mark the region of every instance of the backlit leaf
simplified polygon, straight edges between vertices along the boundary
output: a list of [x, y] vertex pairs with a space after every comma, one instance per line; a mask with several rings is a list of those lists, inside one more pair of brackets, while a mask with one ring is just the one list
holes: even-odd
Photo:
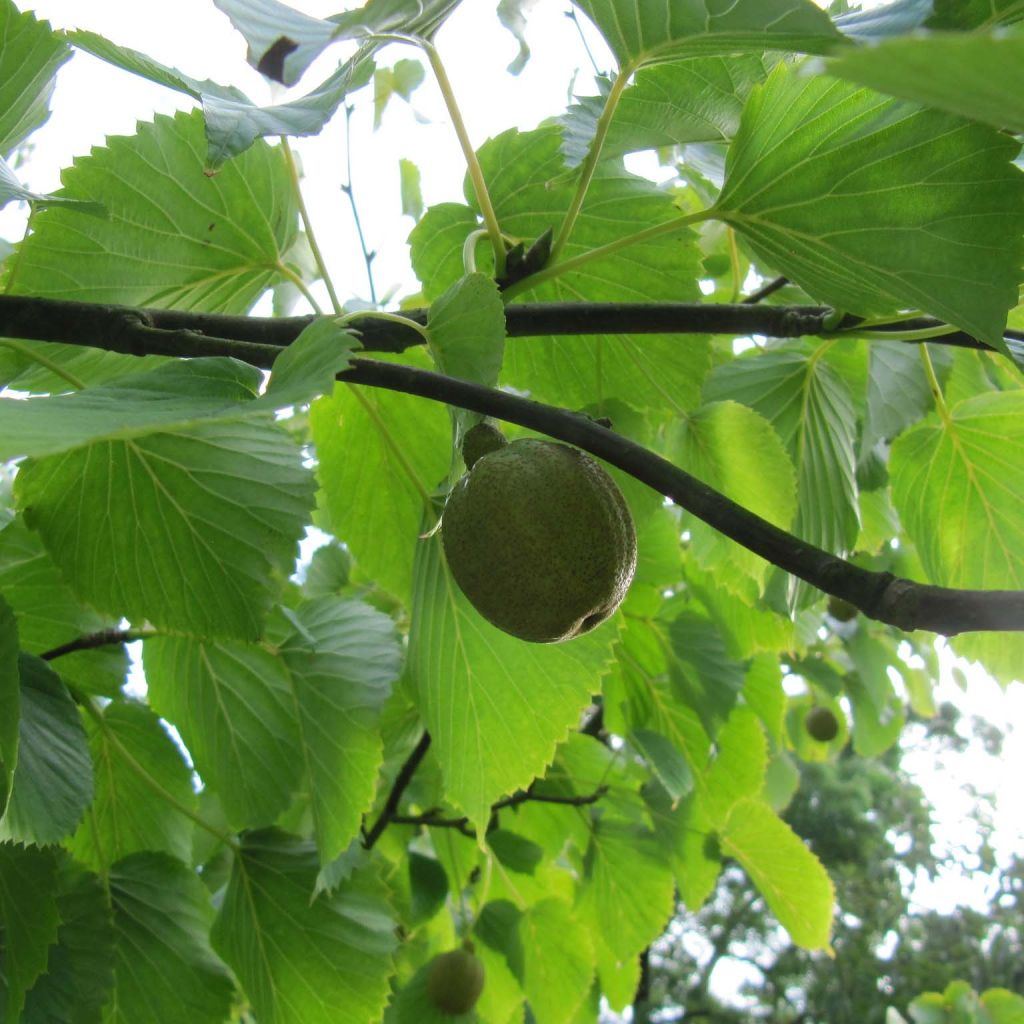
[[20, 711], [17, 762], [13, 785], [4, 817], [0, 821], [0, 840], [12, 839], [18, 842], [44, 844], [58, 842], [73, 831], [93, 796], [93, 769], [83, 728], [76, 708], [62, 681], [46, 663], [33, 656], [22, 654], [20, 662]]
[[937, 111], [926, 110], [833, 80], [801, 78], [780, 65], [747, 102], [739, 134], [729, 152], [725, 184], [715, 208], [720, 216], [742, 233], [757, 256], [818, 298], [842, 310], [866, 315], [890, 313], [902, 307], [917, 308], [954, 324], [978, 338], [1000, 348], [1007, 311], [1016, 304], [1024, 210], [1024, 174], [1010, 162], [1020, 148], [1010, 137]]
[[362, 1024], [379, 1018], [387, 1000], [392, 952], [395, 948], [394, 923], [381, 886], [369, 871], [360, 872], [329, 895], [310, 900], [320, 865], [315, 845], [273, 829], [247, 836], [212, 931], [212, 945], [234, 970], [261, 1024]]
[[[193, 824], [174, 803], [188, 811], [194, 811], [196, 800], [189, 771], [177, 746], [152, 712], [141, 704], [121, 702], [108, 705], [96, 718], [89, 718], [89, 747], [96, 766], [95, 798], [69, 845], [77, 860], [103, 873], [118, 859], [136, 851], [161, 850], [187, 863], [190, 859]], [[153, 800], [154, 784], [171, 798]]]

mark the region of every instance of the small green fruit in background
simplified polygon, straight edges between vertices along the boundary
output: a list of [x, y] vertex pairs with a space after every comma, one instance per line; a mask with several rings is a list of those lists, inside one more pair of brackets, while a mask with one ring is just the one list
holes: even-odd
[[805, 720], [805, 726], [810, 736], [818, 742], [829, 742], [837, 737], [839, 729], [838, 721], [835, 715], [829, 708], [821, 706], [815, 706], [808, 711]]
[[[442, 517], [441, 532], [447, 561], [456, 582], [479, 613], [496, 627], [514, 636], [532, 642], [559, 642], [589, 631], [609, 617], [623, 600], [634, 575], [637, 555], [635, 529], [628, 506], [610, 475], [590, 456], [568, 445], [537, 439], [519, 439], [479, 454], [475, 450], [463, 455], [471, 470], [453, 487]], [[477, 428], [467, 434], [467, 447]]]
[[829, 597], [827, 605], [828, 614], [833, 618], [841, 622], [847, 622], [853, 620], [858, 614], [858, 608], [851, 603], [841, 598], [835, 597], [834, 595]]
[[427, 991], [430, 999], [436, 1008], [446, 1013], [456, 1016], [469, 1012], [477, 1002], [483, 990], [485, 981], [485, 970], [482, 961], [474, 955], [471, 942], [464, 947], [439, 955], [431, 962], [427, 979]]
[[487, 422], [480, 422], [470, 429], [463, 438], [462, 449], [463, 459], [468, 470], [472, 468], [479, 458], [503, 447], [508, 443], [505, 437], [497, 427]]

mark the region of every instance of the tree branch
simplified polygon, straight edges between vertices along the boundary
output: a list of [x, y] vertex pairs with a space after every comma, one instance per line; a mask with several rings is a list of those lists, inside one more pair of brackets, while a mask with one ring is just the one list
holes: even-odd
[[[539, 794], [529, 790], [521, 791], [495, 802], [490, 808], [492, 815], [500, 810], [517, 806], [529, 802], [538, 802], [558, 805], [579, 807], [595, 803], [607, 793], [608, 786], [600, 786], [594, 792], [580, 796], [560, 796]], [[455, 829], [468, 836], [475, 836], [471, 829], [468, 817], [450, 818], [439, 817], [437, 812], [431, 811], [418, 815], [392, 815], [389, 821], [396, 824], [417, 825]]]
[[[156, 354], [185, 356], [230, 354], [217, 346], [224, 340], [245, 342], [264, 350], [259, 365], [270, 366], [276, 349], [290, 344], [315, 317], [311, 316], [269, 318], [132, 307], [0, 294], [0, 336], [90, 346], [135, 355]], [[619, 303], [514, 303], [505, 308], [507, 335], [514, 338], [548, 335], [574, 336], [613, 333], [646, 334], [652, 333], [756, 335], [775, 338], [792, 338], [822, 334], [830, 308], [815, 306], [760, 306], [755, 304]], [[415, 329], [369, 317], [353, 319], [348, 325], [360, 334], [364, 351], [397, 353], [424, 342]], [[990, 346], [960, 331], [928, 340], [932, 343], [991, 351]], [[943, 322], [926, 316], [888, 325], [892, 331], [940, 327]], [[421, 324], [427, 323], [427, 309], [412, 309], [402, 315]], [[1005, 337], [1024, 343], [1024, 332], [1008, 330]], [[856, 318], [850, 318], [842, 324], [855, 337]], [[873, 332], [885, 330], [887, 325], [874, 325]]]
[[378, 819], [364, 837], [364, 847], [368, 850], [374, 846], [389, 823], [393, 820], [402, 796], [431, 745], [430, 733], [424, 731], [423, 735], [397, 774], [383, 809]]
[[136, 631], [128, 631], [116, 629], [108, 629], [80, 636], [64, 644], [58, 646], [40, 654], [39, 657], [44, 660], [53, 660], [72, 653], [107, 646], [126, 644], [144, 638], [147, 634]]
[[[583, 449], [635, 477], [709, 525], [775, 565], [831, 595], [850, 602], [869, 617], [905, 630], [924, 629], [949, 636], [980, 630], [1024, 630], [1024, 591], [962, 590], [926, 585], [865, 569], [807, 543], [764, 520], [652, 452], [581, 415], [494, 389], [413, 367], [358, 358], [338, 376], [340, 380], [412, 394], [518, 424]], [[55, 340], [139, 355], [154, 353], [175, 356], [229, 355], [266, 369], [280, 352], [280, 324], [296, 326], [296, 320], [263, 321], [195, 314], [0, 296], [0, 334], [39, 340]], [[737, 330], [733, 315], [784, 314], [775, 327], [799, 333], [816, 321], [821, 312], [756, 306], [686, 306], [692, 331]], [[658, 316], [681, 315], [680, 307], [573, 304], [590, 311], [576, 325], [586, 321], [588, 331], [625, 329], [613, 312], [647, 310], [646, 326], [661, 332], [670, 329]], [[568, 306], [529, 306], [536, 333], [550, 333]], [[199, 331], [223, 324], [239, 335], [246, 324], [255, 325], [247, 338], [211, 337]], [[720, 329], [708, 321], [722, 316]], [[386, 322], [385, 332], [396, 332], [396, 326]]]

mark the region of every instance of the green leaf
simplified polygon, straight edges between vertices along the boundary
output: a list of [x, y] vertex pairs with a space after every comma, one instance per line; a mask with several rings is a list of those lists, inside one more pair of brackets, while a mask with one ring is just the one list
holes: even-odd
[[[710, 366], [709, 342], [702, 336], [647, 335], [605, 334], [583, 337], [535, 337], [508, 344], [502, 381], [539, 399], [570, 407], [599, 406], [615, 397], [639, 409], [658, 408], [680, 413], [699, 402], [699, 387]], [[502, 230], [527, 245], [560, 223], [574, 195], [561, 152], [561, 132], [553, 125], [529, 133], [508, 131], [482, 145], [478, 155]], [[678, 231], [627, 247], [524, 292], [523, 299], [536, 302], [698, 300], [699, 256], [692, 230], [682, 225]], [[568, 259], [651, 226], [682, 219], [670, 195], [611, 161], [599, 168], [563, 256]], [[438, 295], [462, 274], [461, 250], [467, 235], [478, 227], [473, 211], [449, 204], [430, 208], [410, 236], [414, 266], [429, 298]]]
[[165, 853], [139, 852], [120, 860], [110, 869], [109, 886], [115, 938], [115, 992], [105, 1020], [113, 1024], [131, 1024], [143, 1020], [157, 1024], [176, 1024], [183, 1019], [200, 1024], [221, 1024], [228, 1015], [235, 989], [227, 970], [210, 949], [208, 936], [213, 915], [208, 892], [194, 872]]
[[304, 604], [291, 614], [297, 631], [280, 645], [280, 652], [291, 677], [291, 686], [298, 716], [301, 751], [311, 787], [311, 808], [314, 836], [323, 864], [340, 855], [358, 833], [361, 817], [372, 805], [383, 754], [379, 725], [381, 711], [400, 672], [402, 655], [392, 619], [366, 605], [329, 596]]
[[95, 798], [84, 821], [68, 844], [78, 861], [103, 873], [118, 859], [136, 851], [164, 851], [187, 863], [190, 859], [193, 826], [186, 814], [194, 813], [196, 800], [189, 771], [177, 747], [151, 710], [138, 703], [116, 701], [89, 718], [89, 745], [96, 768]]
[[460, 279], [431, 304], [428, 323], [429, 348], [438, 370], [447, 375], [492, 387], [496, 385], [501, 371], [504, 352], [505, 328], [504, 306], [494, 280], [479, 273], [471, 273]]
[[849, 392], [844, 381], [820, 355], [822, 351], [801, 347], [770, 351], [726, 363], [712, 373], [703, 392], [707, 402], [730, 400], [748, 405], [767, 419], [786, 447], [797, 472], [797, 515], [792, 527], [794, 534], [834, 554], [845, 555], [856, 540], [859, 526], [855, 469], [856, 419]]
[[347, 95], [365, 85], [372, 73], [373, 65], [358, 54], [342, 65], [310, 93], [283, 104], [261, 107], [250, 100], [239, 90], [208, 81], [197, 81], [138, 52], [115, 44], [92, 32], [72, 31], [64, 34], [74, 45], [113, 65], [169, 88], [182, 92], [202, 102], [207, 143], [204, 164], [208, 170], [216, 170], [232, 158], [242, 154], [262, 136], [318, 134]]
[[[19, 517], [0, 531], [0, 592], [15, 611], [21, 649], [28, 653], [41, 654], [79, 637], [115, 627], [117, 621], [103, 617], [77, 600], [46, 551], [38, 535], [28, 529]], [[127, 658], [124, 647], [109, 645], [93, 650], [76, 651], [61, 657], [60, 666], [62, 677], [89, 692], [109, 696], [117, 692], [123, 683], [127, 667]]]
[[288, 673], [280, 659], [259, 646], [224, 642], [203, 642], [186, 638], [156, 637], [144, 642], [144, 662], [152, 707], [177, 727], [205, 784], [217, 793], [228, 821], [234, 830], [271, 824], [288, 804], [301, 776], [301, 760], [294, 755], [299, 746], [299, 731]]
[[[671, 428], [669, 440], [669, 456], [673, 462], [744, 507], [783, 529], [788, 529], [797, 510], [797, 486], [793, 464], [780, 437], [763, 416], [753, 409], [733, 401], [720, 401], [706, 405]], [[761, 594], [769, 567], [767, 562], [696, 519], [687, 523], [692, 538], [691, 553], [706, 570], [713, 571], [722, 584], [751, 603]]]
[[478, 615], [457, 587], [443, 559], [440, 538], [421, 541], [417, 554], [409, 649], [409, 669], [421, 714], [434, 742], [432, 748], [442, 768], [447, 795], [482, 832], [490, 817], [490, 804], [506, 793], [525, 787], [551, 763], [557, 745], [577, 723], [592, 694], [600, 688], [600, 678], [615, 633], [609, 625], [563, 644], [527, 644], [496, 629]]
[[[1024, 491], [1024, 391], [986, 393], [963, 401], [949, 409], [945, 418], [934, 416], [899, 437], [892, 448], [893, 499], [903, 525], [915, 545], [930, 582], [944, 586], [985, 589], [1024, 589], [1024, 524], [1019, 497]], [[959, 650], [968, 657], [981, 658], [990, 670], [1013, 678], [1020, 673], [1020, 639], [992, 632], [958, 639]]]
[[593, 932], [614, 960], [621, 963], [634, 958], [661, 934], [674, 909], [674, 882], [671, 869], [650, 832], [619, 822], [603, 820], [595, 826], [587, 856], [586, 876], [580, 887], [577, 914], [589, 923]]
[[309, 16], [275, 0], [214, 0], [215, 6], [228, 16], [236, 30], [244, 36], [247, 44], [247, 61], [267, 77], [288, 86], [294, 85], [320, 53], [340, 34], [340, 28], [330, 22]]
[[[729, 57], [700, 57], [638, 71], [633, 83], [621, 95], [601, 150], [602, 160], [641, 150], [698, 142], [729, 142], [737, 132], [744, 102], [752, 87], [766, 78], [765, 62], [760, 56], [737, 55]], [[564, 134], [563, 149], [567, 164], [573, 168], [583, 162], [591, 143], [604, 105], [604, 96], [579, 98], [561, 120]]]
[[825, 13], [808, 0], [699, 0], [683, 5], [667, 0], [580, 0], [579, 5], [597, 25], [622, 68], [631, 68], [701, 54], [729, 54], [737, 51], [792, 50], [821, 53], [842, 38]]
[[274, 830], [247, 835], [210, 937], [214, 947], [235, 971], [261, 1024], [361, 1024], [379, 1018], [387, 1001], [395, 925], [383, 894], [384, 890], [369, 871], [360, 872], [329, 895], [310, 900], [319, 868], [319, 857], [313, 844]]
[[1024, 174], [1010, 162], [1020, 148], [1015, 141], [988, 128], [835, 81], [801, 78], [780, 65], [747, 102], [740, 131], [729, 153], [725, 186], [715, 206], [716, 213], [742, 233], [759, 259], [789, 277], [818, 298], [838, 308], [863, 315], [886, 314], [903, 307], [920, 308], [1001, 349], [1007, 311], [1016, 304], [1024, 210]]
[[223, 169], [215, 178], [204, 173], [204, 144], [202, 115], [157, 116], [152, 124], [141, 124], [135, 136], [112, 138], [64, 172], [61, 197], [104, 202], [109, 219], [85, 218], [70, 210], [48, 207], [33, 218], [33, 233], [19, 246], [10, 285], [14, 292], [33, 296], [244, 314], [260, 294], [279, 278], [279, 267], [297, 232], [296, 206], [282, 150], [261, 144]]
[[22, 654], [20, 662], [21, 691], [17, 767], [5, 814], [0, 821], [0, 840], [12, 839], [18, 842], [42, 844], [58, 842], [73, 831], [93, 796], [93, 770], [82, 725], [75, 706], [62, 681], [46, 663], [33, 656]]
[[[3, 588], [0, 582], [0, 818], [2, 818], [8, 800], [17, 763], [19, 730], [20, 703], [19, 639], [18, 627], [14, 612], [3, 595]], [[4, 536], [0, 532], [0, 542]]]
[[31, 12], [20, 13], [12, 2], [0, 3], [0, 157], [6, 157], [26, 138], [48, 119], [49, 101], [54, 87], [56, 72], [70, 55], [70, 51], [61, 38], [51, 30], [47, 22], [37, 20]]
[[[955, 33], [918, 35], [884, 40], [877, 46], [849, 48], [825, 65], [829, 73], [884, 93], [1011, 131], [1024, 131], [1024, 34]], [[943, 68], [943, 74], [935, 74], [936, 68]]]
[[402, 215], [411, 217], [417, 221], [421, 218], [424, 208], [421, 187], [421, 174], [418, 166], [413, 161], [400, 157], [399, 163], [401, 202], [401, 211]]
[[744, 668], [727, 655], [721, 633], [710, 618], [685, 610], [668, 625], [667, 633], [672, 655], [668, 668], [676, 697], [696, 714], [708, 735], [714, 738], [728, 717], [743, 686]]
[[394, 32], [431, 39], [454, 9], [458, 6], [459, 0], [368, 0], [362, 7], [331, 16], [328, 20], [341, 26], [344, 33], [343, 38], [357, 38], [368, 35]]
[[37, 208], [52, 206], [64, 206], [77, 212], [106, 217], [106, 209], [101, 203], [89, 201], [64, 198], [56, 195], [36, 193], [24, 186], [5, 159], [0, 156], [0, 208], [14, 200], [31, 203]]
[[797, 945], [807, 949], [825, 949], [829, 947], [834, 895], [832, 883], [821, 864], [785, 822], [778, 818], [768, 805], [756, 799], [744, 798], [735, 804], [720, 834], [721, 849], [740, 863], [764, 897], [769, 907]]
[[0, 458], [51, 455], [97, 440], [130, 438], [161, 428], [188, 427], [212, 418], [238, 417], [251, 406], [262, 376], [255, 368], [228, 358], [199, 358], [165, 363], [148, 372], [130, 375], [105, 385], [66, 394], [20, 400], [9, 398], [0, 400]]
[[591, 936], [585, 925], [578, 920], [569, 906], [557, 899], [546, 899], [533, 904], [518, 920], [519, 939], [523, 950], [523, 988], [537, 1024], [569, 1024], [589, 992], [595, 966]]
[[39, 531], [52, 557], [80, 597], [97, 607], [130, 619], [201, 636], [258, 637], [277, 585], [272, 573], [289, 574], [312, 503], [312, 475], [302, 464], [300, 450], [282, 429], [266, 422], [207, 422], [171, 433], [154, 433], [126, 440], [101, 441], [72, 451], [23, 464], [15, 485], [29, 525]]
[[[317, 473], [333, 531], [351, 551], [361, 572], [404, 601], [411, 590], [413, 556], [417, 545], [425, 501], [448, 472], [451, 448], [450, 425], [442, 406], [412, 397], [379, 389], [359, 389], [340, 384], [332, 395], [314, 401], [310, 411], [310, 423], [319, 463]], [[408, 355], [403, 361], [426, 365], [424, 354]]]
[[57, 857], [54, 849], [23, 847], [4, 841], [0, 846], [0, 989], [6, 989], [4, 1020], [17, 1021], [23, 1007], [26, 993], [46, 970], [49, 946], [57, 939], [59, 916], [56, 898]]
[[486, 841], [500, 863], [509, 870], [524, 874], [534, 874], [544, 855], [543, 847], [515, 832], [501, 828], [493, 828], [488, 831]]
[[55, 1020], [72, 1024], [100, 1024], [102, 1006], [107, 1002], [114, 984], [114, 936], [107, 888], [96, 875], [81, 868], [65, 853], [58, 860], [56, 899], [60, 922], [55, 945], [50, 946], [46, 971], [28, 992], [21, 1020], [22, 1024], [52, 1024]]
[[353, 352], [362, 346], [355, 335], [341, 327], [331, 318], [317, 318], [274, 360], [273, 370], [261, 405], [269, 404], [276, 408], [308, 402], [316, 396], [333, 392], [335, 375], [349, 366]]
[[742, 799], [756, 797], [763, 788], [767, 769], [768, 755], [765, 737], [757, 717], [753, 711], [741, 705], [734, 708], [725, 724], [716, 738], [717, 753], [708, 770], [699, 794], [700, 799], [710, 818], [718, 828], [724, 828], [734, 806]]

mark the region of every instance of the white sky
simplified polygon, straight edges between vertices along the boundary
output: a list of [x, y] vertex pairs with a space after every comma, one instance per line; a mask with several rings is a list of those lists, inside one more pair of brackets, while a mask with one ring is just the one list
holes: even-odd
[[[517, 55], [517, 41], [498, 25], [494, 12], [497, 0], [465, 0], [436, 38], [475, 146], [506, 127], [530, 128], [562, 110], [577, 69], [576, 91], [590, 92], [590, 62], [561, 0], [540, 0], [530, 15], [528, 35], [534, 57], [520, 78], [509, 77], [504, 68]], [[413, 221], [400, 217], [398, 158], [410, 158], [421, 167], [425, 204], [461, 200], [463, 163], [439, 95], [429, 74], [412, 101], [416, 113], [400, 100], [393, 101], [380, 132], [372, 135], [372, 90], [355, 94], [353, 183], [369, 245], [378, 251], [374, 274], [380, 294], [397, 285], [400, 296], [415, 290], [405, 239]], [[270, 100], [268, 85], [245, 62], [245, 43], [209, 0], [180, 0], [172, 5], [127, 0], [17, 0], [56, 26], [88, 28], [196, 77], [236, 85], [257, 101]], [[33, 139], [35, 151], [19, 174], [32, 189], [45, 192], [59, 188], [59, 170], [111, 134], [132, 134], [136, 120], [195, 106], [189, 98], [114, 69], [82, 52], [61, 71], [50, 121]], [[1019, 783], [1024, 777], [1024, 685], [1003, 692], [991, 681], [973, 672], [968, 694], [962, 694], [952, 681], [947, 667], [938, 696], [1005, 727], [1016, 722], [1016, 739], [1006, 742], [1003, 763], [980, 757], [957, 758], [941, 767], [920, 763], [921, 779], [941, 810], [940, 842], [962, 842], [967, 785], [999, 794], [998, 848], [1003, 858], [1024, 846], [1024, 806]], [[306, 175], [304, 189], [335, 283], [342, 296], [367, 296], [366, 279], [347, 201], [338, 187], [344, 179], [345, 147], [344, 116], [337, 116], [320, 137], [296, 142]], [[920, 889], [921, 901], [946, 910], [955, 900], [977, 899], [980, 893], [949, 882]], [[328, 75], [347, 51], [337, 47], [328, 51], [305, 77], [296, 93], [304, 92]], [[0, 235], [14, 241], [23, 231], [24, 215], [13, 203], [0, 213]], [[292, 7], [323, 17], [349, 5], [335, 0], [293, 0]], [[380, 54], [382, 65], [420, 55], [413, 48], [393, 46]], [[590, 38], [602, 67], [611, 64], [597, 39]]]

